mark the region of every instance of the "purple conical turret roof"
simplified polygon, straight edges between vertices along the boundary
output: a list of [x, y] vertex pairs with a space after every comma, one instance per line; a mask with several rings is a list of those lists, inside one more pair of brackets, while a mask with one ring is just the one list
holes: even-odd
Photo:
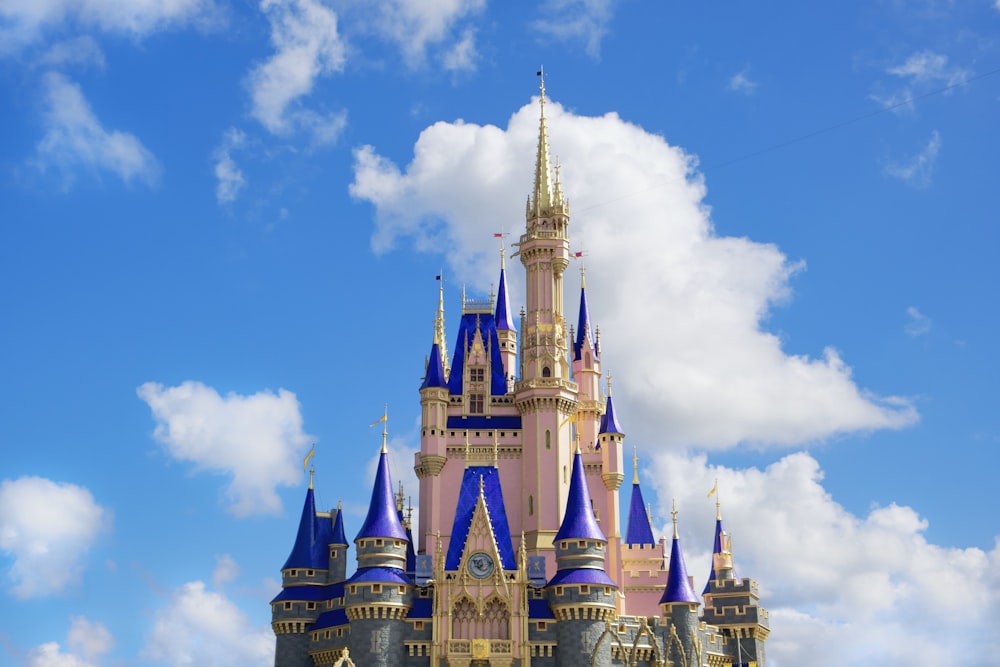
[[620, 426], [616, 417], [612, 396], [609, 394], [606, 401], [606, 406], [605, 413], [602, 415], [599, 430], [599, 434], [611, 433], [615, 433], [624, 435], [624, 432]]
[[407, 540], [406, 533], [398, 517], [388, 465], [387, 453], [383, 447], [379, 460], [369, 508], [364, 524], [356, 537], [355, 541], [366, 538], [380, 537]]
[[589, 312], [585, 286], [581, 286], [581, 290], [579, 311], [579, 315], [576, 339], [574, 346], [574, 361], [581, 359], [583, 351], [585, 345], [591, 346], [591, 350], [596, 354], [596, 350], [592, 346], [593, 341], [587, 341], [587, 335], [590, 327]]
[[338, 506], [337, 515], [333, 525], [332, 535], [330, 544], [339, 545], [347, 545], [349, 544], [346, 537], [343, 520], [343, 512]]
[[675, 534], [672, 543], [667, 584], [659, 604], [678, 603], [699, 603], [699, 599], [694, 592], [689, 579], [680, 546], [679, 539]]
[[633, 483], [630, 508], [628, 518], [626, 537], [626, 544], [630, 546], [649, 545], [656, 545], [640, 487], [638, 483]]
[[440, 348], [435, 342], [432, 346], [425, 374], [424, 380], [420, 388], [423, 389], [431, 387], [447, 387], [447, 380], [445, 376]]
[[505, 270], [501, 268], [498, 293], [495, 314], [496, 330], [514, 330], [513, 319], [511, 315], [505, 275]]
[[307, 492], [294, 545], [292, 550], [282, 569], [297, 568], [320, 569], [326, 569], [327, 563], [322, 559], [317, 557], [318, 553], [325, 555], [326, 545], [319, 546], [320, 530], [317, 517], [313, 490], [310, 486]]
[[567, 539], [585, 539], [606, 542], [606, 538], [596, 521], [591, 504], [589, 489], [585, 475], [581, 453], [578, 451], [574, 457], [573, 468], [566, 510], [562, 523], [554, 539], [557, 541]]

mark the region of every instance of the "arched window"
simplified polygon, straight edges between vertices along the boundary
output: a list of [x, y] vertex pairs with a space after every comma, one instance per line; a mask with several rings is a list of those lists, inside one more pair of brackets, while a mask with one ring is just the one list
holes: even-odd
[[534, 512], [534, 508], [533, 495], [529, 495], [528, 504], [529, 512], [529, 516], [533, 516]]
[[544, 366], [542, 370], [542, 376], [543, 378], [547, 378], [551, 377], [551, 370], [548, 366]]
[[546, 449], [551, 449], [551, 432], [550, 430], [546, 430], [545, 435], [545, 445]]

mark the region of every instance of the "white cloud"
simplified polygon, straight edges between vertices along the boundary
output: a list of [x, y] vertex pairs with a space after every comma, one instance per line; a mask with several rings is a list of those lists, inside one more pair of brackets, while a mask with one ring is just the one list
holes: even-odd
[[727, 86], [728, 90], [735, 92], [739, 92], [748, 95], [753, 94], [758, 86], [757, 82], [751, 80], [748, 76], [748, 69], [744, 69], [731, 77]]
[[221, 589], [227, 584], [235, 580], [240, 575], [240, 568], [238, 564], [232, 556], [228, 554], [216, 556], [216, 565], [213, 571], [213, 585], [215, 589]]
[[145, 658], [170, 666], [209, 665], [216, 667], [269, 667], [273, 664], [275, 643], [273, 633], [269, 627], [252, 627], [246, 615], [227, 596], [207, 590], [203, 581], [193, 581], [185, 584], [175, 591], [167, 605], [155, 613], [153, 626], [142, 652]]
[[295, 394], [280, 388], [277, 394], [266, 390], [247, 396], [232, 393], [222, 396], [214, 389], [192, 380], [174, 387], [148, 382], [137, 388], [137, 395], [148, 404], [157, 423], [153, 434], [170, 456], [180, 461], [193, 462], [199, 471], [220, 472], [232, 477], [225, 493], [229, 501], [228, 511], [238, 517], [264, 513], [277, 513], [283, 508], [275, 486], [298, 484], [302, 474], [299, 465], [313, 438], [302, 431], [302, 419]]
[[93, 66], [99, 69], [104, 69], [106, 63], [103, 51], [95, 40], [88, 35], [84, 35], [54, 43], [39, 59], [40, 64], [58, 67], [69, 65], [86, 66]]
[[98, 622], [92, 622], [81, 616], [74, 616], [71, 620], [71, 626], [67, 639], [68, 644], [71, 650], [83, 656], [89, 660], [94, 660], [106, 653], [113, 647], [114, 640], [111, 634], [105, 626]]
[[79, 167], [112, 172], [128, 183], [136, 179], [152, 184], [158, 179], [159, 167], [152, 153], [132, 134], [119, 131], [108, 131], [101, 125], [77, 84], [58, 73], [49, 73], [45, 78], [46, 95], [43, 116], [46, 133], [36, 147], [35, 163], [42, 171], [54, 165], [62, 171], [68, 183], [73, 180], [73, 172]]
[[923, 51], [912, 54], [904, 63], [887, 69], [888, 73], [904, 79], [908, 79], [916, 83], [922, 83], [941, 84], [950, 86], [964, 83], [970, 75], [971, 71], [955, 66], [949, 67], [947, 56], [929, 51]]
[[485, 9], [486, 0], [379, 0], [371, 10], [365, 5], [366, 14], [370, 12], [371, 16], [356, 15], [360, 31], [372, 31], [399, 47], [406, 65], [415, 69], [426, 64], [429, 48], [433, 46], [443, 47], [442, 61], [447, 69], [474, 69], [476, 55], [475, 34], [465, 22]]
[[932, 322], [930, 318], [920, 312], [916, 307], [910, 306], [907, 310], [908, 321], [904, 327], [905, 333], [911, 337], [915, 337], [926, 334], [931, 330]]
[[303, 125], [324, 127], [327, 134], [343, 113], [330, 114], [324, 122], [322, 116], [314, 112], [305, 115], [297, 102], [311, 92], [318, 77], [342, 71], [345, 63], [345, 48], [338, 31], [338, 18], [334, 12], [317, 0], [262, 0], [260, 7], [267, 17], [271, 28], [271, 42], [275, 49], [275, 54], [252, 70], [248, 78], [252, 101], [252, 115], [272, 133], [286, 136]]
[[931, 183], [933, 170], [941, 145], [941, 139], [938, 131], [934, 130], [928, 142], [920, 152], [905, 162], [893, 162], [888, 164], [885, 169], [886, 174], [900, 179], [909, 185], [920, 188], [928, 187]]
[[844, 664], [876, 664], [888, 667], [945, 662], [986, 667], [1000, 648], [1000, 641], [993, 630], [1000, 606], [1000, 539], [992, 550], [946, 547], [929, 543], [924, 534], [929, 524], [913, 508], [902, 506], [875, 507], [865, 516], [855, 516], [834, 500], [822, 486], [823, 472], [815, 459], [802, 452], [788, 455], [765, 469], [736, 470], [707, 464], [704, 455], [660, 454], [651, 478], [657, 488], [659, 516], [667, 516], [669, 498], [677, 498], [686, 563], [699, 591], [707, 579], [715, 506], [704, 497], [718, 477], [725, 525], [732, 533], [737, 575], [754, 577], [761, 585], [762, 604], [770, 609], [772, 635], [768, 643], [769, 664], [822, 667]]
[[0, 482], [0, 551], [14, 559], [7, 572], [12, 586], [11, 591], [17, 598], [29, 598], [59, 593], [78, 580], [83, 569], [83, 557], [96, 541], [101, 531], [111, 523], [110, 511], [98, 504], [86, 488], [67, 483], [58, 483], [41, 477], [23, 477]]
[[468, 29], [463, 34], [462, 38], [454, 44], [452, 48], [445, 53], [442, 58], [442, 63], [444, 68], [450, 71], [473, 71], [476, 67], [476, 62], [478, 55], [475, 45], [475, 33], [472, 29]]
[[887, 68], [886, 72], [906, 82], [905, 87], [893, 91], [873, 93], [869, 97], [880, 104], [885, 108], [900, 112], [912, 112], [915, 108], [914, 96], [927, 92], [935, 88], [958, 86], [964, 84], [973, 73], [971, 70], [955, 66], [949, 66], [947, 56], [924, 50], [913, 54], [901, 64]]
[[71, 653], [62, 653], [59, 642], [49, 642], [38, 646], [29, 653], [26, 660], [26, 667], [95, 667], [95, 664], [90, 662], [78, 655]]
[[0, 4], [0, 54], [15, 51], [37, 40], [47, 29], [56, 29], [68, 23], [90, 26], [109, 32], [129, 35], [137, 38], [157, 30], [190, 23], [207, 24], [217, 19], [218, 11], [211, 0], [8, 0]]
[[593, 58], [599, 58], [600, 54], [601, 42], [607, 33], [614, 11], [615, 0], [546, 0], [539, 9], [542, 17], [532, 22], [532, 28], [548, 37], [552, 37], [564, 42], [583, 42], [586, 53]]
[[[614, 371], [625, 431], [662, 446], [691, 445], [726, 447], [745, 441], [786, 445], [858, 430], [903, 427], [918, 418], [913, 406], [904, 399], [879, 397], [855, 385], [850, 369], [830, 347], [818, 358], [784, 353], [779, 338], [761, 328], [771, 306], [789, 298], [791, 276], [803, 266], [789, 261], [774, 245], [715, 235], [704, 198], [705, 186], [691, 155], [611, 113], [599, 118], [572, 115], [553, 102], [547, 107], [552, 147], [562, 157], [562, 181], [575, 210], [571, 230], [574, 249], [586, 249], [591, 316], [602, 329], [604, 369]], [[522, 218], [537, 141], [537, 104], [514, 113], [507, 128], [440, 122], [424, 130], [414, 148], [415, 159], [403, 170], [368, 146], [356, 150], [352, 195], [376, 205], [374, 249], [385, 253], [401, 236], [410, 239], [421, 250], [444, 254], [459, 279], [486, 291], [498, 272], [486, 258], [493, 255], [492, 233]], [[567, 283], [570, 322], [576, 318], [572, 268]], [[521, 274], [509, 272], [514, 302], [521, 300]]]
[[215, 161], [214, 172], [217, 179], [216, 194], [217, 201], [220, 205], [234, 202], [246, 182], [243, 173], [239, 168], [232, 156], [233, 151], [244, 145], [246, 138], [245, 133], [231, 126], [226, 132], [221, 143], [216, 149], [213, 154]]

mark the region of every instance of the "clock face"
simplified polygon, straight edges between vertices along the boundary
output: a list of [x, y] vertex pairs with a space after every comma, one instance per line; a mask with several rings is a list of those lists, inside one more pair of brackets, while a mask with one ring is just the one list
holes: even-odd
[[494, 568], [494, 562], [491, 556], [483, 552], [479, 552], [470, 556], [467, 567], [470, 574], [474, 577], [482, 579], [492, 575]]

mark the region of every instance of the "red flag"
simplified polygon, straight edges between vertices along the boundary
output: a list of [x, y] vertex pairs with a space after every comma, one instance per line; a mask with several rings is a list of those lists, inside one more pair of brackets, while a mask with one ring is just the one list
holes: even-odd
[[579, 258], [583, 256], [583, 252], [575, 252], [574, 255], [574, 257]]
[[500, 233], [494, 233], [494, 238], [502, 238], [504, 234]]

